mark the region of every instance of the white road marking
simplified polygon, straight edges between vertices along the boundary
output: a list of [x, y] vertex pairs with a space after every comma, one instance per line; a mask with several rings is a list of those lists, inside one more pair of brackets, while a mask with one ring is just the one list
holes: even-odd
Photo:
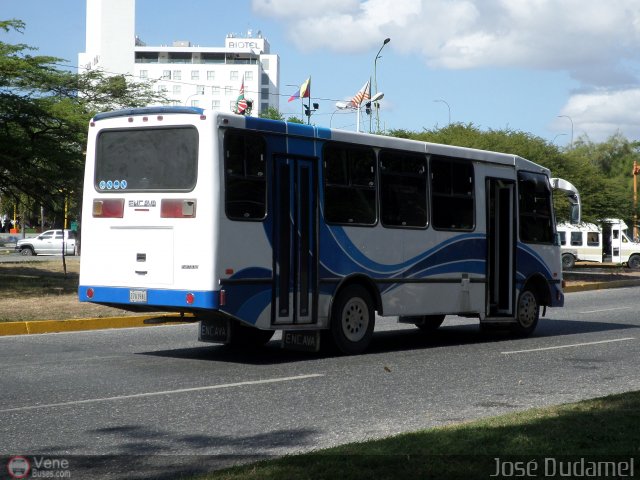
[[597, 313], [608, 312], [618, 310], [628, 310], [632, 308], [630, 307], [617, 307], [615, 308], [611, 308], [594, 310], [586, 311], [579, 312], [579, 314], [586, 314]]
[[325, 374], [308, 374], [302, 375], [240, 382], [189, 388], [135, 394], [73, 401], [48, 404], [25, 406], [6, 409], [1, 409], [0, 413], [24, 411], [47, 408], [70, 406], [93, 403], [149, 397], [212, 390], [254, 385], [259, 385], [291, 381], [302, 380], [312, 378], [323, 377]]
[[599, 341], [582, 343], [557, 346], [532, 349], [512, 351], [505, 351], [500, 353], [505, 355], [512, 354], [521, 353], [536, 352], [550, 350], [569, 348], [602, 344], [635, 340], [637, 339], [633, 337], [628, 337], [624, 338]]

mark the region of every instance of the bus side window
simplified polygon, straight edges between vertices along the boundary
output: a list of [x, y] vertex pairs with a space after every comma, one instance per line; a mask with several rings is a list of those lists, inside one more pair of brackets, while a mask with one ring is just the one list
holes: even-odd
[[329, 143], [324, 146], [323, 154], [324, 164], [324, 218], [329, 223], [356, 225], [374, 225], [377, 219], [376, 198], [376, 159], [372, 148], [350, 145]]
[[225, 211], [229, 219], [238, 220], [263, 220], [266, 215], [266, 190], [265, 161], [266, 143], [262, 136], [254, 134], [229, 131], [225, 136], [224, 151], [225, 189]]
[[473, 230], [475, 222], [474, 171], [471, 161], [463, 161], [452, 158], [433, 155], [431, 159], [431, 189], [432, 221], [434, 228], [446, 230]]
[[560, 245], [566, 245], [566, 232], [562, 231], [560, 231], [559, 233], [558, 231], [560, 238]]
[[598, 247], [600, 246], [600, 243], [599, 232], [588, 232], [587, 235], [587, 246]]
[[427, 171], [426, 156], [410, 153], [386, 151], [380, 152], [380, 199], [381, 221], [384, 226], [399, 227], [427, 227], [427, 202], [426, 197]]
[[582, 246], [583, 244], [583, 238], [582, 240], [583, 235], [582, 232], [571, 232], [571, 245], [574, 246]]
[[[536, 243], [553, 244], [553, 230], [551, 188], [547, 176], [539, 173], [520, 171], [518, 177], [519, 219], [519, 232], [521, 241], [529, 243]], [[571, 244], [574, 245], [574, 233], [581, 235], [581, 232], [571, 232]]]

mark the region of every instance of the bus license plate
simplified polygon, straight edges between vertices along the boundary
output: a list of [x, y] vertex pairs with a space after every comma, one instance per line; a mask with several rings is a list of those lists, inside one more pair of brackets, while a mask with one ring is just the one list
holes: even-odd
[[130, 303], [147, 303], [147, 291], [145, 290], [130, 290]]

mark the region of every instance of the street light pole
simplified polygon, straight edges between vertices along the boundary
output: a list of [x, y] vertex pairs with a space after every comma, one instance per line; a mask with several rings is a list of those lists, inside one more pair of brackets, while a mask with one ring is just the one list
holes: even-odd
[[[378, 58], [381, 58], [380, 53], [386, 44], [390, 42], [390, 38], [386, 38], [383, 43], [376, 55], [374, 61], [374, 95], [378, 93], [377, 84], [377, 62]], [[374, 106], [376, 111], [376, 123], [377, 133], [380, 129], [379, 118], [379, 104], [374, 102]]]
[[441, 99], [436, 99], [438, 100], [434, 100], [434, 102], [439, 102], [443, 103], [447, 106], [448, 110], [448, 125], [452, 124], [451, 123], [451, 112], [450, 105], [445, 100]]
[[574, 132], [574, 126], [573, 121], [571, 117], [567, 115], [558, 115], [558, 118], [562, 118], [563, 117], [569, 119], [569, 120], [571, 123], [571, 131], [570, 144], [570, 148], [574, 147], [573, 146]]

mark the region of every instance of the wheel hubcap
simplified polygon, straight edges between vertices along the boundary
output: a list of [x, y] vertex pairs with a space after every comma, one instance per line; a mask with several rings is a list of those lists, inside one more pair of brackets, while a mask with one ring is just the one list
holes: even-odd
[[534, 324], [537, 316], [538, 308], [536, 300], [534, 295], [531, 292], [527, 291], [520, 296], [520, 299], [518, 309], [518, 321], [522, 327], [527, 328]]
[[342, 328], [346, 337], [349, 341], [356, 342], [360, 340], [364, 337], [368, 327], [369, 321], [369, 312], [366, 304], [361, 298], [353, 298], [345, 306], [343, 310], [342, 321]]

